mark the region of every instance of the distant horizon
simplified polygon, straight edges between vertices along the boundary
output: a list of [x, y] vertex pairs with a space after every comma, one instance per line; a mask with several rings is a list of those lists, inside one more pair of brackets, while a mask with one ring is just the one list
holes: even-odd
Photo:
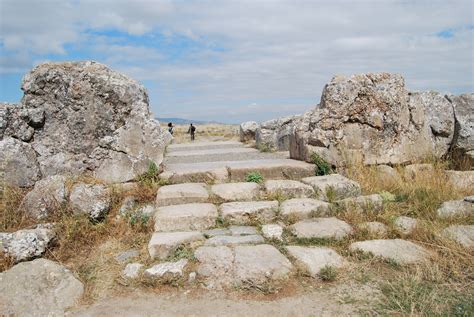
[[248, 121], [263, 121], [279, 117], [306, 112], [319, 103], [323, 87], [333, 76], [385, 72], [401, 74], [405, 79], [407, 89], [411, 91], [432, 91], [457, 94], [474, 92], [474, 63], [472, 58], [474, 41], [473, 2], [468, 0], [444, 1], [383, 1], [369, 0], [350, 2], [341, 0], [323, 1], [297, 1], [277, 0], [272, 2], [243, 0], [217, 2], [209, 0], [175, 2], [164, 0], [111, 1], [63, 0], [33, 1], [1, 0], [0, 5], [0, 101], [18, 103], [23, 95], [20, 87], [22, 77], [35, 66], [46, 61], [95, 60], [138, 81], [148, 89], [152, 113], [158, 117], [192, 118], [196, 120], [229, 123]]

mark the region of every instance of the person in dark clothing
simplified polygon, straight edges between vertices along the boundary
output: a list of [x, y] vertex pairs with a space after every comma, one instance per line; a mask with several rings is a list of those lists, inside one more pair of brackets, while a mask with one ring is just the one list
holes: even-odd
[[173, 132], [174, 127], [171, 121], [170, 123], [169, 121], [168, 126], [168, 130], [171, 135], [173, 135], [174, 131]]
[[188, 130], [188, 134], [189, 132], [191, 136], [191, 140], [194, 141], [195, 139], [195, 135], [196, 127], [191, 123]]

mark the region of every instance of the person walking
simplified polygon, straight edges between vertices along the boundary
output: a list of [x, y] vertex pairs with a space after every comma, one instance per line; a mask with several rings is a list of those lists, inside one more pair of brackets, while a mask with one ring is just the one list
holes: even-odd
[[168, 126], [168, 131], [172, 136], [174, 132], [174, 129], [173, 131], [174, 127], [171, 121], [170, 123], [169, 121]]
[[195, 135], [196, 127], [191, 123], [188, 130], [188, 134], [189, 132], [191, 136], [191, 141], [194, 141], [195, 139]]

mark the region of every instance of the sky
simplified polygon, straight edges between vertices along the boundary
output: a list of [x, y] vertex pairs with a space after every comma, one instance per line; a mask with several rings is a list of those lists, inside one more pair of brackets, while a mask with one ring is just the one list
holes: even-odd
[[46, 61], [95, 60], [136, 79], [147, 88], [153, 113], [158, 117], [177, 117], [198, 120], [238, 123], [250, 120], [259, 121], [306, 112], [319, 103], [323, 87], [334, 75], [347, 75], [370, 72], [390, 72], [402, 74], [410, 91], [431, 90], [456, 94], [474, 91], [473, 53], [474, 31], [474, 1], [404, 0], [400, 1], [380, 0], [289, 0], [285, 1], [267, 0], [133, 0], [0, 0], [0, 101], [19, 102], [22, 96], [21, 79], [32, 67]]

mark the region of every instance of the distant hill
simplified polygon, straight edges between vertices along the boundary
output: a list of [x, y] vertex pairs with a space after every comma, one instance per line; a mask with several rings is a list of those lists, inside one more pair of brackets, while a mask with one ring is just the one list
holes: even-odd
[[221, 124], [220, 122], [212, 121], [208, 121], [192, 120], [180, 118], [155, 118], [161, 122], [159, 123], [166, 123], [171, 122], [174, 124], [179, 124], [177, 125], [186, 124], [190, 124], [190, 123], [202, 125], [205, 124]]

